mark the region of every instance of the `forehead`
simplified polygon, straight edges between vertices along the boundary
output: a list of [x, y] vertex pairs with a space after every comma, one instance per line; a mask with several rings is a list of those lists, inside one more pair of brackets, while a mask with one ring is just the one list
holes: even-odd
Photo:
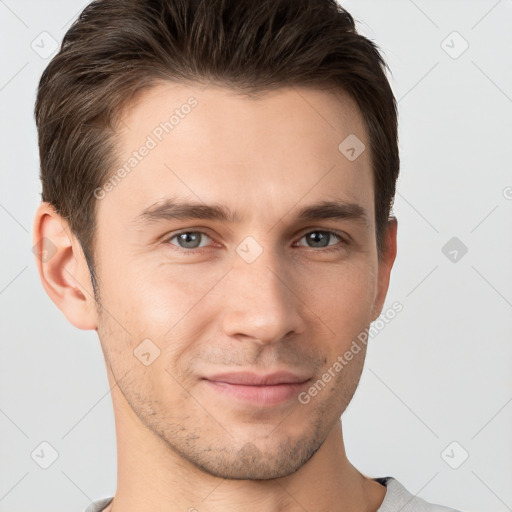
[[[169, 83], [163, 83], [138, 95], [120, 115], [117, 152], [117, 176], [98, 207], [106, 212], [134, 215], [168, 196], [193, 198], [197, 202], [225, 204], [242, 213], [246, 210], [260, 218], [284, 215], [283, 211], [320, 199], [336, 199], [363, 204], [373, 220], [373, 182], [368, 138], [361, 114], [354, 101], [345, 92], [299, 87], [287, 87], [249, 97], [229, 89], [214, 85], [206, 87]], [[345, 141], [352, 141], [354, 136], [363, 150], [356, 159], [347, 159]]]

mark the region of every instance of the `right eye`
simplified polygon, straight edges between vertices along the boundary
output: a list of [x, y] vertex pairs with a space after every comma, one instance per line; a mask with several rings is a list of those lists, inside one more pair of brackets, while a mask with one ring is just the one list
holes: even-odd
[[[175, 246], [178, 250], [182, 252], [191, 254], [195, 254], [196, 250], [204, 246], [205, 245], [200, 246], [201, 241], [201, 237], [205, 237], [210, 238], [206, 233], [199, 231], [183, 231], [173, 235], [167, 239], [167, 243], [168, 242]], [[179, 245], [177, 245], [171, 242], [171, 241], [176, 238]]]

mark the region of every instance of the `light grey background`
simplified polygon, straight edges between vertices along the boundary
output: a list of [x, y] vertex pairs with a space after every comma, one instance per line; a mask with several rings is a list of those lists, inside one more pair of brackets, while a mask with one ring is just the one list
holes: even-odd
[[[379, 44], [392, 71], [390, 79], [399, 104], [401, 170], [394, 212], [398, 219], [398, 252], [385, 309], [398, 300], [405, 308], [371, 340], [360, 386], [344, 417], [345, 447], [352, 463], [370, 477], [393, 475], [419, 497], [466, 511], [504, 512], [512, 509], [512, 183], [512, 1], [351, 0], [341, 2], [358, 21], [359, 30]], [[78, 330], [70, 325], [42, 289], [31, 249], [32, 220], [40, 198], [36, 130], [32, 115], [38, 79], [50, 59], [39, 54], [51, 49], [52, 37], [59, 42], [87, 1], [0, 0], [0, 128], [0, 234], [1, 238], [0, 291], [0, 512], [29, 511], [81, 511], [93, 500], [114, 494], [116, 483], [116, 454], [114, 420], [102, 354], [95, 332]], [[44, 440], [58, 452], [58, 459], [46, 470], [34, 462]], [[469, 249], [454, 262], [441, 249], [454, 236]]]

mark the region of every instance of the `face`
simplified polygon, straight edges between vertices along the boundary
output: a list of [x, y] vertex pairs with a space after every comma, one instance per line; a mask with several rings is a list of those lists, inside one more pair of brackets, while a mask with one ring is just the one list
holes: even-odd
[[[103, 309], [98, 310], [98, 332], [110, 372], [115, 376], [126, 403], [116, 405], [131, 408], [143, 426], [161, 438], [169, 449], [202, 470], [218, 477], [237, 479], [270, 479], [292, 474], [313, 456], [347, 407], [358, 385], [366, 351], [365, 345], [339, 370], [340, 359], [380, 312], [387, 287], [386, 279], [380, 279], [375, 237], [374, 190], [369, 150], [365, 150], [355, 159], [348, 159], [338, 146], [352, 133], [369, 149], [369, 144], [359, 111], [347, 95], [320, 90], [283, 88], [253, 99], [219, 87], [199, 88], [167, 83], [147, 91], [123, 113], [118, 146], [119, 178], [97, 191], [97, 272]], [[276, 377], [280, 384], [249, 379], [289, 371]]]

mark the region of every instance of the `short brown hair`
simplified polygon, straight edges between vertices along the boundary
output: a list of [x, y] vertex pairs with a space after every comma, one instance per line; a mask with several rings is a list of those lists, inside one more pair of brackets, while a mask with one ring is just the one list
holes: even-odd
[[344, 90], [355, 100], [361, 111], [369, 137], [375, 192], [377, 254], [382, 255], [384, 233], [394, 199], [399, 163], [396, 102], [385, 73], [387, 66], [374, 42], [357, 33], [353, 17], [333, 0], [96, 0], [86, 7], [65, 35], [59, 51], [46, 68], [40, 80], [35, 108], [41, 168], [42, 200], [50, 203], [67, 222], [79, 241], [87, 261], [95, 289], [94, 257], [95, 207], [96, 198], [93, 191], [107, 181], [115, 168], [115, 137], [116, 117], [135, 94], [162, 81], [205, 83], [212, 81], [240, 91], [264, 91], [283, 86], [311, 86], [327, 84]]

